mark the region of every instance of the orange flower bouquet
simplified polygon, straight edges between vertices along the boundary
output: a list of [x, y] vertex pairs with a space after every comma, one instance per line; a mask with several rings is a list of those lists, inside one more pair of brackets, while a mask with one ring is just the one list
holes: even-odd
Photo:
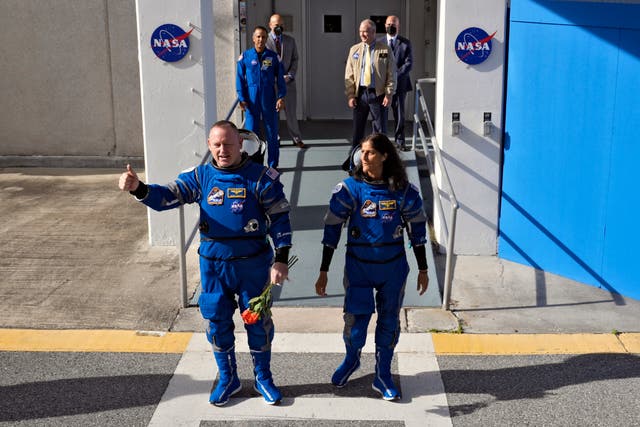
[[[241, 316], [245, 324], [251, 325], [256, 323], [264, 316], [271, 316], [271, 312], [270, 308], [272, 303], [272, 299], [271, 290], [275, 283], [270, 283], [260, 295], [249, 300], [249, 307], [242, 312]], [[291, 269], [298, 259], [295, 255], [288, 260], [288, 269]]]

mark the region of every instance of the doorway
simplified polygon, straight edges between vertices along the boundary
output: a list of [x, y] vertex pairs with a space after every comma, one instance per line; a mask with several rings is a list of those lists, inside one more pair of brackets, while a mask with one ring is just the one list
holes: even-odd
[[360, 41], [358, 34], [359, 23], [364, 19], [371, 18], [377, 25], [376, 38], [384, 35], [384, 21], [388, 15], [397, 15], [404, 23], [405, 0], [394, 1], [384, 0], [325, 0], [321, 2], [315, 1], [308, 1], [306, 49], [307, 73], [306, 107], [307, 118], [319, 120], [352, 119], [352, 112], [348, 107], [344, 92], [344, 73], [348, 51], [351, 46]]

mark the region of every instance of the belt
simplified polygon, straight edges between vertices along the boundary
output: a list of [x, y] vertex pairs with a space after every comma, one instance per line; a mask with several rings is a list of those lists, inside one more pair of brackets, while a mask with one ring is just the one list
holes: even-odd
[[367, 242], [347, 242], [346, 246], [349, 247], [353, 247], [357, 246], [364, 247], [376, 247], [391, 246], [400, 245], [400, 246], [404, 245], [404, 241], [402, 240], [397, 240], [399, 241], [391, 242], [379, 242], [375, 243]]
[[203, 258], [212, 261], [226, 261], [243, 260], [255, 257], [262, 254], [266, 252], [270, 249], [270, 245], [265, 245], [258, 251], [248, 255], [242, 256], [233, 256], [226, 258], [217, 258], [205, 256], [200, 253], [200, 248], [198, 248], [198, 255]]
[[265, 240], [267, 235], [244, 235], [224, 237], [212, 237], [201, 234], [200, 237], [201, 241], [209, 241], [214, 242], [218, 241], [239, 240]]
[[365, 259], [357, 256], [350, 251], [347, 251], [346, 255], [351, 257], [357, 260], [358, 261], [365, 263], [374, 264], [385, 264], [393, 261], [405, 255], [405, 251], [403, 250], [394, 256], [390, 258], [382, 260]]
[[364, 91], [375, 92], [375, 88], [371, 88], [364, 86], [359, 86], [359, 91]]

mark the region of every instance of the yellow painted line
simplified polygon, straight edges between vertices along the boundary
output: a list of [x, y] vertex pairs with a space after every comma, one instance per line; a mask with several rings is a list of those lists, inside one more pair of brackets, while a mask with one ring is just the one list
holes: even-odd
[[543, 354], [578, 354], [601, 353], [623, 353], [628, 352], [622, 344], [614, 334], [442, 334], [438, 333], [432, 335], [435, 352], [441, 355], [513, 355], [526, 354], [530, 355]]
[[183, 353], [193, 333], [152, 332], [117, 330], [39, 330], [17, 329], [0, 329], [0, 351], [64, 352], [130, 352], [153, 353]]
[[623, 333], [618, 336], [620, 340], [628, 352], [631, 353], [640, 354], [640, 333]]

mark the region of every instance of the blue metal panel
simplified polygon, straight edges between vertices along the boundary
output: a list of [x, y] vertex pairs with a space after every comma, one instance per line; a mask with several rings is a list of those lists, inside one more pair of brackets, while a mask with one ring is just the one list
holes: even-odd
[[618, 67], [613, 143], [611, 147], [611, 174], [609, 183], [606, 219], [606, 233], [603, 262], [603, 276], [617, 287], [622, 294], [640, 299], [640, 271], [637, 267], [638, 261], [638, 246], [640, 242], [640, 200], [638, 186], [640, 182], [640, 147], [638, 127], [640, 123], [640, 31], [621, 31], [621, 47]]
[[640, 28], [640, 5], [514, 0], [511, 11], [504, 161], [499, 250], [500, 256], [640, 299], [640, 277], [635, 266], [635, 248], [640, 242], [637, 214], [640, 204], [637, 187], [640, 171], [636, 164], [640, 154], [637, 126], [640, 121], [640, 45], [640, 31], [626, 28]]
[[511, 0], [511, 6], [510, 17], [511, 21], [553, 24], [585, 26], [620, 28], [633, 29], [640, 29], [640, 11], [637, 5], [631, 4], [564, 1], [534, 0]]
[[611, 143], [615, 82], [617, 48], [605, 42], [618, 30], [602, 29], [587, 31], [578, 27], [524, 23], [512, 23], [510, 32], [509, 69], [507, 100], [505, 160], [503, 174], [503, 191], [500, 230], [500, 255], [505, 258], [531, 265], [587, 283], [596, 284], [602, 281], [600, 273], [606, 193], [609, 170], [609, 147]]

